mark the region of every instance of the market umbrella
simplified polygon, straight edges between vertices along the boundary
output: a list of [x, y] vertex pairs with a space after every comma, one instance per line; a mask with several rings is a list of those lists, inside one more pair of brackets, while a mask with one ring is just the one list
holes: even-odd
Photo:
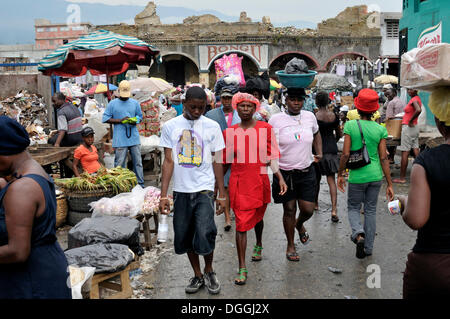
[[138, 77], [137, 79], [131, 80], [129, 81], [131, 86], [131, 91], [136, 90], [154, 92], [164, 92], [173, 89], [173, 88], [174, 87], [164, 80], [160, 78], [150, 77], [152, 78], [146, 78]]
[[[140, 65], [149, 65], [153, 58], [159, 55], [160, 51], [155, 47], [144, 42], [134, 37], [118, 34], [104, 30], [100, 30], [91, 33], [78, 39], [61, 46], [53, 52], [45, 57], [39, 62], [38, 69], [45, 75], [55, 75], [67, 77], [76, 77], [84, 75], [89, 70], [92, 75], [107, 74], [107, 83], [109, 83], [109, 76], [121, 74], [125, 72], [128, 68], [130, 63], [134, 63]], [[110, 98], [110, 94], [108, 90], [108, 98]]]
[[374, 80], [375, 83], [382, 84], [398, 84], [398, 77], [391, 75], [383, 75], [376, 77]]
[[[98, 94], [107, 92], [107, 87], [105, 84], [101, 83], [99, 84], [94, 86], [89, 89], [86, 93], [88, 95]], [[112, 84], [109, 84], [109, 91], [114, 91], [118, 89], [118, 87]]]

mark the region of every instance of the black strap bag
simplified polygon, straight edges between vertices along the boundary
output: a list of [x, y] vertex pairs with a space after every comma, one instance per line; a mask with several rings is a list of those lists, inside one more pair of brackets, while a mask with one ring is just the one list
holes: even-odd
[[363, 134], [359, 119], [357, 121], [361, 135], [361, 136], [363, 147], [359, 149], [354, 151], [350, 151], [350, 156], [347, 162], [346, 167], [349, 169], [357, 169], [368, 165], [371, 163], [365, 140]]

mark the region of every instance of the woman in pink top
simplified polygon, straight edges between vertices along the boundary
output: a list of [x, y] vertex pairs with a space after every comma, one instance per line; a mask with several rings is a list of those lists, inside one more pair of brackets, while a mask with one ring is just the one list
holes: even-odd
[[419, 154], [419, 137], [418, 118], [421, 112], [421, 107], [422, 103], [420, 98], [417, 94], [417, 90], [412, 89], [408, 89], [408, 93], [411, 99], [407, 105], [404, 109], [404, 114], [402, 122], [401, 144], [398, 150], [402, 151], [401, 165], [400, 178], [394, 179], [393, 182], [402, 184], [406, 183], [406, 173], [408, 164], [408, 160], [409, 154], [412, 149], [416, 158]]
[[[268, 122], [273, 127], [279, 143], [280, 155], [279, 165], [281, 173], [288, 187], [288, 191], [284, 195], [280, 195], [279, 180], [273, 175], [272, 194], [275, 203], [283, 203], [283, 223], [288, 243], [287, 247], [286, 256], [289, 261], [299, 261], [299, 256], [295, 250], [294, 239], [296, 227], [299, 234], [301, 243], [306, 245], [309, 241], [309, 236], [303, 224], [310, 219], [314, 212], [316, 192], [316, 178], [315, 169], [312, 163], [320, 161], [322, 157], [322, 140], [319, 131], [319, 127], [314, 113], [302, 110], [306, 94], [304, 89], [288, 89], [286, 101], [288, 111], [273, 115]], [[297, 203], [300, 209], [300, 216], [296, 220]], [[313, 145], [317, 155], [313, 156], [312, 151]]]

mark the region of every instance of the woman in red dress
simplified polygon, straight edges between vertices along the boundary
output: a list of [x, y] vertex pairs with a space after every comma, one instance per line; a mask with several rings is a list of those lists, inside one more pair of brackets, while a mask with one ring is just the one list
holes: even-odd
[[238, 93], [233, 98], [232, 103], [233, 107], [238, 112], [241, 122], [223, 131], [226, 148], [223, 154], [225, 166], [231, 165], [231, 172], [229, 184], [230, 206], [234, 211], [236, 219], [236, 241], [239, 263], [239, 277], [235, 279], [235, 284], [240, 285], [245, 284], [248, 272], [246, 268], [245, 257], [247, 242], [247, 232], [255, 227], [256, 241], [252, 261], [261, 261], [263, 219], [267, 206], [271, 201], [271, 190], [267, 170], [268, 165], [280, 180], [280, 196], [287, 192], [287, 186], [279, 171], [277, 163], [279, 152], [274, 133], [272, 127], [267, 123], [255, 120], [253, 116], [260, 105], [259, 101], [250, 94]]

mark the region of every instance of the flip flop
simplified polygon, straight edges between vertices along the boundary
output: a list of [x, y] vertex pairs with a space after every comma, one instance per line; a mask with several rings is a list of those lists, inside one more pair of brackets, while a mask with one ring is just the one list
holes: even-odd
[[286, 257], [289, 261], [298, 262], [300, 259], [300, 257], [297, 252], [293, 252], [289, 253], [286, 253]]
[[408, 181], [404, 180], [403, 180], [396, 178], [398, 179], [393, 179], [392, 181], [393, 183], [404, 184]]
[[227, 224], [224, 228], [224, 230], [228, 232], [229, 231], [230, 231], [232, 226], [230, 225], [232, 224]]
[[262, 256], [260, 252], [262, 251], [263, 247], [261, 247], [257, 245], [255, 245], [253, 249], [254, 251], [254, 253], [252, 257], [252, 261], [257, 262], [262, 260]]
[[299, 233], [300, 238], [300, 242], [304, 245], [307, 245], [309, 243], [310, 239], [309, 235], [307, 231], [305, 231], [305, 232], [301, 234]]
[[339, 217], [336, 215], [332, 215], [331, 218], [332, 222], [336, 222], [335, 223], [339, 222]]
[[235, 279], [234, 283], [237, 285], [245, 285], [247, 278], [247, 276], [242, 273], [248, 273], [247, 269], [245, 268], [240, 268], [238, 273], [239, 273], [240, 276], [239, 277]]

